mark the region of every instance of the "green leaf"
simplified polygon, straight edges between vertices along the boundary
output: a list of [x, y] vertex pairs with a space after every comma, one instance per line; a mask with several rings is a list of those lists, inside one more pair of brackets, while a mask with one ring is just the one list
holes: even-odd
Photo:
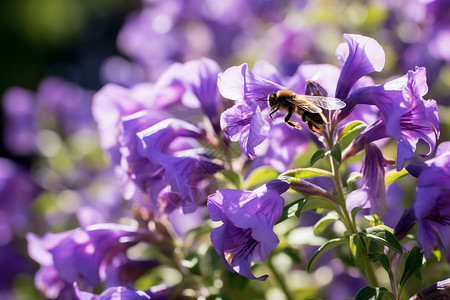
[[387, 271], [385, 272], [389, 272], [390, 268], [390, 262], [388, 256], [383, 253], [379, 252], [375, 252], [377, 253], [369, 253], [369, 259], [374, 262], [376, 262], [378, 261], [382, 267]]
[[283, 210], [282, 214], [276, 223], [277, 224], [282, 222], [289, 218], [294, 217], [294, 216], [299, 217], [303, 208], [305, 205], [308, 199], [308, 197], [303, 197], [285, 206]]
[[338, 219], [339, 219], [339, 217], [337, 213], [333, 211], [334, 212], [329, 212], [327, 215], [322, 218], [314, 225], [313, 230], [316, 235], [324, 231], [326, 227]]
[[358, 267], [360, 270], [364, 271], [367, 265], [367, 258], [368, 260], [367, 249], [366, 244], [364, 239], [364, 235], [360, 233], [355, 233], [357, 234], [353, 234], [350, 236], [349, 243], [350, 251], [354, 259], [355, 263]]
[[328, 241], [319, 248], [313, 255], [308, 263], [307, 267], [307, 271], [310, 272], [313, 265], [320, 256], [325, 252], [331, 249], [340, 245], [345, 244], [347, 243], [346, 239], [342, 238], [336, 238]]
[[419, 271], [415, 273], [415, 277], [422, 281], [422, 277], [420, 269]]
[[432, 248], [431, 252], [433, 255], [434, 256], [435, 256], [438, 262], [440, 262], [442, 257], [442, 254], [439, 248], [434, 250]]
[[301, 168], [290, 170], [287, 171], [279, 175], [279, 178], [291, 177], [294, 178], [290, 180], [295, 180], [313, 177], [321, 177], [319, 176], [333, 177], [333, 174], [330, 172], [322, 169], [310, 167], [311, 168]]
[[386, 186], [395, 181], [409, 174], [407, 170], [405, 168], [400, 171], [397, 172], [395, 169], [390, 171], [385, 174], [385, 186]]
[[237, 189], [241, 189], [242, 177], [242, 175], [238, 173], [234, 172], [230, 170], [222, 170], [221, 172], [227, 180], [233, 184]]
[[341, 145], [338, 143], [336, 143], [334, 147], [330, 150], [330, 154], [340, 165], [342, 161], [342, 156]]
[[375, 300], [390, 299], [395, 300], [395, 298], [393, 294], [389, 292], [386, 288], [382, 287], [376, 287], [366, 286], [359, 291], [355, 297], [354, 300]]
[[352, 209], [351, 214], [352, 220], [354, 224], [355, 222], [356, 214], [363, 209], [360, 207], [356, 207]]
[[376, 227], [371, 227], [366, 229], [362, 231], [366, 238], [381, 244], [401, 254], [403, 253], [403, 251], [401, 245], [395, 236], [388, 230], [382, 227], [385, 227], [383, 226], [374, 226]]
[[181, 263], [183, 267], [187, 268], [190, 272], [196, 275], [201, 275], [199, 264], [200, 259], [199, 254], [195, 253], [189, 253], [184, 259]]
[[424, 259], [423, 254], [418, 247], [414, 247], [409, 253], [405, 263], [404, 271], [399, 283], [400, 283], [400, 287], [403, 287], [410, 278], [420, 270], [424, 263]]
[[365, 219], [370, 222], [371, 226], [376, 226], [383, 225], [383, 222], [381, 220], [378, 215], [374, 214], [372, 215], [368, 215], [364, 216]]
[[359, 172], [351, 172], [347, 180], [348, 192], [351, 192], [357, 189], [357, 187], [355, 183], [354, 182], [362, 177], [362, 174]]
[[258, 168], [251, 172], [247, 179], [244, 183], [244, 189], [247, 190], [251, 189], [252, 187], [256, 187], [266, 183], [278, 177], [278, 172], [277, 172], [272, 168], [267, 166], [263, 166]]
[[315, 162], [316, 162], [320, 159], [322, 159], [325, 155], [326, 151], [322, 149], [320, 149], [316, 151], [312, 156], [310, 162], [310, 166], [313, 166]]
[[340, 211], [339, 207], [331, 201], [328, 199], [322, 197], [316, 196], [309, 196], [308, 200], [303, 208], [304, 211], [311, 210], [323, 209], [331, 211]]
[[367, 124], [361, 121], [353, 121], [349, 123], [339, 132], [339, 136], [338, 141], [341, 146], [342, 150], [343, 149], [347, 148], [350, 144], [367, 126]]

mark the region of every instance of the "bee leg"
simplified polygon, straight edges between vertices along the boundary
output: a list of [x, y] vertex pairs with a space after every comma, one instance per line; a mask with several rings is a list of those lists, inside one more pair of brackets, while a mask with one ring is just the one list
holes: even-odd
[[311, 131], [316, 134], [320, 134], [321, 133], [321, 129], [316, 126], [312, 123], [308, 122], [308, 126]]
[[290, 121], [290, 119], [292, 116], [293, 112], [293, 108], [291, 106], [288, 110], [288, 113], [285, 117], [285, 122], [292, 127], [293, 127], [300, 130], [302, 129], [300, 124], [298, 122]]
[[322, 126], [313, 121], [309, 118], [308, 117], [306, 121], [305, 119], [305, 123], [309, 126], [308, 127], [312, 132], [316, 134], [320, 134], [322, 131]]
[[278, 111], [278, 110], [280, 106], [279, 105], [273, 109], [270, 113], [269, 115], [272, 120], [273, 122], [274, 120], [275, 119], [271, 116], [277, 111]]

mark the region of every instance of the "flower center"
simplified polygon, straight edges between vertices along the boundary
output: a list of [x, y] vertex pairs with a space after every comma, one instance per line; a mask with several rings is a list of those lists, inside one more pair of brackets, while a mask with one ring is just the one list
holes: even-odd
[[235, 236], [235, 240], [239, 240], [241, 242], [235, 247], [231, 248], [224, 251], [224, 256], [228, 263], [233, 267], [233, 262], [236, 257], [242, 257], [246, 258], [250, 256], [254, 251], [254, 250], [259, 243], [251, 237], [252, 229], [243, 229], [239, 228], [233, 232]]

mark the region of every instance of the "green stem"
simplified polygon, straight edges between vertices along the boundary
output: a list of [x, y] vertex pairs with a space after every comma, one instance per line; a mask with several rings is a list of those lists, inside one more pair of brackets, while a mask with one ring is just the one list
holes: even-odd
[[[331, 167], [334, 178], [336, 185], [338, 196], [337, 194], [337, 199], [342, 211], [344, 218], [343, 222], [345, 223], [348, 231], [350, 235], [356, 233], [357, 231], [356, 225], [355, 225], [351, 216], [346, 207], [344, 187], [340, 172], [340, 165], [334, 158], [330, 156]], [[377, 277], [376, 279], [374, 268], [369, 260], [366, 265], [365, 276], [368, 282], [372, 286], [378, 286]], [[332, 125], [328, 132], [323, 133], [329, 150], [335, 146], [333, 137], [334, 135], [335, 126]]]
[[391, 285], [391, 289], [393, 294], [396, 299], [400, 299], [399, 296], [396, 284], [394, 275], [392, 271], [393, 270], [389, 270], [389, 272], [388, 272]]
[[374, 287], [378, 286], [378, 282], [376, 277], [375, 274], [373, 267], [370, 261], [368, 261], [366, 265], [366, 272], [367, 278], [369, 285], [373, 286]]
[[272, 273], [285, 295], [287, 300], [294, 300], [294, 298], [288, 288], [283, 279], [279, 273], [275, 268], [273, 265], [272, 261], [271, 256], [269, 256], [268, 261], [268, 265]]
[[[343, 214], [345, 218], [343, 221], [347, 228], [350, 234], [357, 233], [356, 227], [353, 223], [353, 221], [346, 207], [345, 198], [345, 194], [342, 180], [340, 172], [340, 165], [334, 158], [330, 156], [330, 161], [332, 174], [333, 174], [336, 185], [338, 195], [337, 199], [340, 206]], [[333, 126], [327, 134], [327, 132], [323, 133], [327, 144], [328, 150], [332, 149], [334, 147], [333, 134], [334, 129]]]
[[402, 289], [403, 291], [403, 286], [400, 286], [399, 289], [397, 299], [400, 300], [401, 299]]

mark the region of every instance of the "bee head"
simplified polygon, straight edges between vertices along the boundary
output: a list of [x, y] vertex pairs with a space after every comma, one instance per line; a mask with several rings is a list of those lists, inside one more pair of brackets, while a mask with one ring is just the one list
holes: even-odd
[[276, 104], [277, 98], [277, 94], [274, 92], [273, 92], [269, 94], [267, 98], [267, 101], [269, 101], [269, 106], [272, 107]]

